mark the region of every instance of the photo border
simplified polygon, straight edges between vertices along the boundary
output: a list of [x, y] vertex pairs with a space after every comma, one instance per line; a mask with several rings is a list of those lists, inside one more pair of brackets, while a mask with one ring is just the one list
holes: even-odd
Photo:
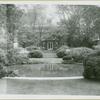
[[[100, 96], [86, 96], [72, 95], [0, 95], [0, 100], [2, 99], [5, 100], [3, 99], [9, 100], [7, 99], [14, 100], [18, 99], [25, 100], [38, 100], [36, 99], [41, 100], [77, 100], [75, 99], [82, 100], [100, 100]], [[100, 1], [98, 0], [87, 0], [89, 1], [85, 0], [0, 0], [0, 4], [60, 4], [75, 5], [100, 5]]]

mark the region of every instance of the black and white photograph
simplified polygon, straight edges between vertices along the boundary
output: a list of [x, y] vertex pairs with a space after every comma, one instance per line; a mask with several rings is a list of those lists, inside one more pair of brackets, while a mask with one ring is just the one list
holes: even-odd
[[90, 5], [80, 4], [70, 4], [64, 3], [60, 4], [44, 3], [24, 3], [26, 4], [20, 3], [12, 3], [4, 4], [0, 3], [0, 95], [56, 95], [85, 96], [100, 96], [100, 4], [94, 4]]

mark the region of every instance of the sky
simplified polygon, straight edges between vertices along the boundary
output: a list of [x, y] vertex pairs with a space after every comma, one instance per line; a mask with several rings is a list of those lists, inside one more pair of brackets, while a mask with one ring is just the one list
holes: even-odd
[[[42, 5], [45, 7], [45, 11], [44, 12], [46, 15], [48, 19], [52, 19], [52, 22], [55, 26], [56, 24], [59, 20], [58, 16], [57, 15], [57, 10], [56, 5], [49, 4], [47, 5]], [[33, 8], [33, 5], [29, 4], [25, 4], [27, 5], [17, 5], [17, 7], [20, 7], [18, 8], [23, 9], [27, 12], [28, 10]]]
[[48, 19], [49, 18], [53, 19], [53, 23], [56, 24], [57, 21], [58, 23], [59, 19], [57, 14], [57, 10], [56, 5], [48, 5], [46, 11]]

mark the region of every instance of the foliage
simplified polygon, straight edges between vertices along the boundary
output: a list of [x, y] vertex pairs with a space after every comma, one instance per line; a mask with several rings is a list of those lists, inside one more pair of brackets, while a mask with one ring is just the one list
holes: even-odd
[[85, 78], [92, 79], [100, 79], [100, 51], [96, 51], [90, 54], [85, 58], [83, 63], [84, 67], [84, 73], [83, 74]]
[[69, 56], [67, 55], [63, 57], [63, 62], [61, 63], [66, 64], [70, 64], [74, 63], [72, 56]]
[[77, 48], [71, 48], [70, 51], [67, 52], [66, 50], [66, 55], [69, 56], [71, 56], [75, 62], [82, 62], [85, 56], [89, 55], [87, 54], [93, 52], [93, 50], [89, 48], [83, 47], [79, 47]]
[[0, 49], [0, 63], [3, 63], [1, 64], [6, 65], [7, 61], [6, 52], [4, 50]]
[[94, 38], [94, 34], [99, 34], [100, 28], [99, 29], [100, 24], [99, 19], [100, 21], [99, 15], [100, 17], [100, 7], [96, 6], [91, 6], [93, 5], [89, 6], [90, 5], [85, 6], [69, 5], [65, 6], [67, 5], [58, 5], [58, 14], [60, 15], [61, 19], [59, 25], [60, 28], [61, 26], [63, 30], [61, 31], [64, 32], [66, 35], [67, 33], [67, 40], [68, 46], [73, 47], [78, 47], [83, 46], [91, 48], [93, 45], [93, 43], [92, 39]]
[[58, 58], [62, 58], [67, 55], [66, 54], [65, 50], [61, 50], [57, 52], [57, 56]]
[[7, 58], [9, 63], [12, 63], [14, 53], [13, 55], [14, 51], [13, 50], [14, 46], [13, 48], [14, 45], [13, 45], [15, 38], [17, 35], [15, 34], [17, 34], [16, 30], [17, 32], [20, 26], [19, 25], [20, 19], [23, 13], [22, 14], [22, 10], [19, 9], [15, 6], [17, 5], [11, 4], [7, 4], [5, 5], [6, 7], [6, 26], [7, 40]]
[[[29, 59], [27, 56], [29, 55], [26, 53], [21, 53], [22, 48], [21, 50], [19, 49], [14, 49], [13, 52], [13, 56], [11, 60], [9, 62], [9, 59], [6, 65], [10, 65], [19, 64], [24, 64], [28, 63]], [[10, 57], [10, 53], [9, 54], [8, 52], [7, 57]]]
[[93, 46], [94, 50], [100, 50], [100, 45], [95, 45], [97, 46]]
[[26, 47], [26, 48], [28, 51], [39, 50], [39, 47], [33, 45], [31, 46]]
[[14, 55], [17, 55], [26, 56], [27, 58], [29, 51], [24, 48], [20, 47], [16, 48], [14, 48]]
[[13, 58], [13, 64], [27, 64], [29, 60], [29, 58], [23, 55], [15, 55]]
[[5, 51], [1, 49], [0, 50], [0, 78], [11, 75], [11, 72], [12, 72], [12, 75], [14, 75], [14, 72], [13, 71], [9, 71], [8, 71], [6, 66], [8, 63], [8, 62]]
[[46, 15], [44, 13], [44, 8], [45, 10], [44, 6], [36, 4], [37, 5], [32, 6], [32, 9], [29, 10], [29, 8], [26, 13], [25, 11], [21, 19], [21, 23], [20, 28], [18, 34], [18, 40], [20, 45], [25, 48], [26, 47], [33, 45], [37, 45], [37, 44], [41, 43], [42, 36], [44, 35], [46, 28], [44, 27], [46, 22], [46, 17], [45, 19]]
[[72, 56], [67, 56], [67, 55], [63, 57], [63, 60], [72, 60]]
[[0, 24], [4, 24], [5, 23], [6, 15], [6, 6], [4, 4], [0, 4], [0, 13], [1, 11], [0, 16]]
[[28, 56], [30, 58], [42, 58], [43, 57], [43, 53], [42, 52], [38, 50], [33, 50], [35, 51], [30, 52]]
[[6, 70], [4, 70], [4, 67], [2, 63], [0, 63], [0, 78], [4, 77], [6, 74]]
[[33, 59], [29, 59], [28, 65], [29, 64], [44, 64], [44, 62], [39, 60]]
[[32, 29], [28, 28], [30, 27], [24, 27], [26, 26], [22, 27], [21, 25], [21, 28], [18, 33], [18, 41], [19, 45], [23, 47], [24, 48], [32, 45], [36, 43], [37, 42], [37, 38], [33, 32]]
[[66, 50], [70, 48], [69, 47], [65, 45], [63, 46], [61, 46], [58, 50], [57, 48], [56, 53], [59, 58], [63, 58], [66, 54]]
[[13, 71], [7, 71], [5, 76], [10, 77], [14, 77], [19, 75], [17, 74]]
[[67, 51], [65, 50], [70, 48], [66, 45], [64, 45], [62, 46], [55, 51], [58, 52], [61, 50]]
[[76, 63], [72, 60], [64, 60], [63, 59], [62, 64], [73, 64]]

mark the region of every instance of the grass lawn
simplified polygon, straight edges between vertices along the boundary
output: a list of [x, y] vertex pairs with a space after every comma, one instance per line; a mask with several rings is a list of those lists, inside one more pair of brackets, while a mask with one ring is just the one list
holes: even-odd
[[8, 79], [7, 82], [7, 94], [30, 94], [37, 95], [35, 94], [42, 95], [100, 95], [100, 82], [87, 80], [83, 79], [79, 79], [67, 80], [24, 80]]
[[83, 70], [83, 65], [81, 64], [31, 64], [27, 65], [21, 65], [9, 66], [8, 69], [10, 70], [14, 70], [19, 76], [24, 77], [65, 77], [78, 76], [82, 76]]
[[63, 60], [60, 58], [30, 58], [30, 61], [34, 63], [38, 62], [37, 63], [37, 64], [42, 63], [62, 63]]

